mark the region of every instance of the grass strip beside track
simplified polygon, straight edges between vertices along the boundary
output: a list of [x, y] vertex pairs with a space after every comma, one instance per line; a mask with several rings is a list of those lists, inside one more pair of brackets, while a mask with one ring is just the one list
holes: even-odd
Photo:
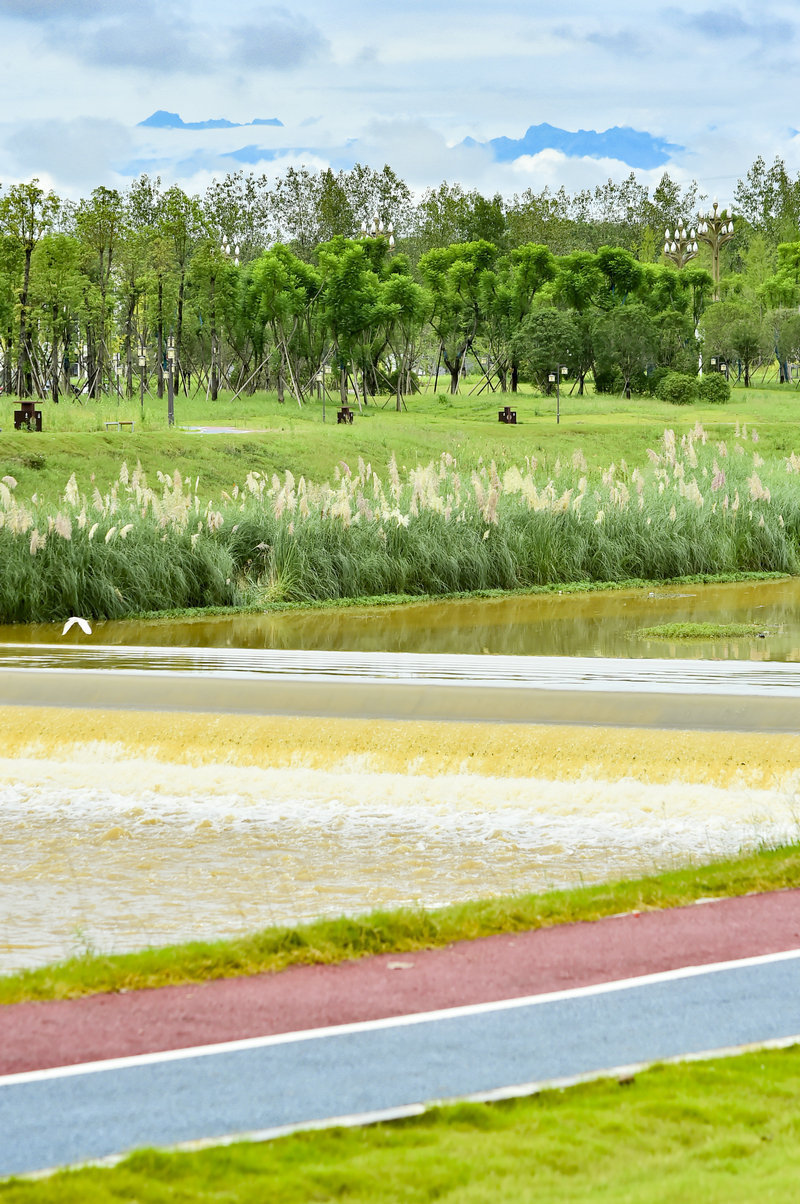
[[148, 988], [280, 971], [292, 965], [329, 964], [374, 954], [436, 948], [458, 941], [579, 921], [591, 921], [622, 913], [688, 905], [699, 899], [742, 895], [800, 886], [800, 844], [758, 851], [742, 858], [674, 871], [640, 879], [545, 893], [464, 903], [429, 911], [410, 909], [372, 913], [361, 917], [319, 921], [294, 928], [270, 928], [245, 938], [215, 942], [192, 943], [111, 956], [88, 955], [72, 958], [61, 963], [0, 978], [0, 1004]]
[[58, 1174], [46, 1180], [0, 1184], [1, 1204], [99, 1204], [126, 1199], [148, 1204], [182, 1200], [239, 1202], [268, 1199], [273, 1204], [342, 1200], [357, 1204], [418, 1203], [435, 1199], [453, 1204], [563, 1204], [591, 1199], [596, 1204], [696, 1199], [711, 1204], [762, 1199], [784, 1204], [796, 1201], [800, 1158], [800, 1047], [787, 1050], [749, 1053], [735, 1058], [657, 1067], [623, 1083], [608, 1079], [501, 1103], [457, 1105], [429, 1110], [413, 1119], [365, 1127], [300, 1133], [268, 1143], [222, 1146], [196, 1153], [138, 1152], [113, 1169], [90, 1168]]

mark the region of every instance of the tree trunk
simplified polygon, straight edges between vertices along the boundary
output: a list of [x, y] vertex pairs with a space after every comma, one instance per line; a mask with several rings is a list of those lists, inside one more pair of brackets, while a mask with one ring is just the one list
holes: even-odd
[[23, 286], [20, 296], [20, 316], [17, 384], [17, 393], [19, 397], [28, 397], [32, 393], [29, 337], [27, 325], [28, 309], [28, 298], [32, 250], [32, 246], [26, 246]]
[[211, 357], [210, 392], [210, 399], [215, 402], [218, 398], [218, 382], [219, 378], [218, 369], [218, 355], [216, 321], [215, 278], [212, 274], [210, 279], [211, 293], [210, 292], [211, 307], [210, 311]]
[[164, 371], [163, 367], [164, 353], [163, 301], [163, 279], [159, 274], [158, 281], [158, 309], [157, 332], [157, 395], [159, 399], [163, 399], [164, 393]]
[[3, 391], [7, 396], [11, 394], [13, 385], [11, 361], [12, 361], [13, 331], [9, 323], [4, 349], [3, 366]]
[[133, 316], [135, 304], [134, 298], [130, 295], [126, 312], [125, 325], [124, 351], [125, 355], [126, 395], [129, 400], [133, 397], [133, 363], [132, 348], [133, 338], [132, 334], [133, 326]]
[[511, 367], [511, 392], [516, 394], [518, 392], [519, 370], [519, 366], [516, 360], [513, 360]]
[[87, 394], [90, 398], [94, 396], [93, 392], [95, 380], [95, 355], [93, 333], [91, 325], [87, 324], [86, 330]]
[[52, 306], [52, 316], [53, 320], [52, 331], [51, 357], [51, 397], [54, 404], [58, 404], [59, 400], [59, 343], [57, 330], [58, 310], [58, 305], [57, 303]]
[[[185, 270], [181, 271], [178, 296], [176, 342], [175, 375], [179, 388], [182, 375], [181, 365], [182, 361], [182, 335], [183, 319], [185, 284]], [[188, 392], [184, 381], [184, 393]]]

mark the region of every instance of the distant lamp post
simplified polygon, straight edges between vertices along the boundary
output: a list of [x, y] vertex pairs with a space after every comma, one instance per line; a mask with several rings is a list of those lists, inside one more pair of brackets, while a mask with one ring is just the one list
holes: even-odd
[[115, 352], [113, 356], [113, 368], [115, 379], [115, 385], [117, 393], [117, 401], [121, 396], [121, 386], [120, 384], [122, 372], [122, 366], [120, 352]]
[[138, 363], [140, 378], [140, 403], [142, 418], [144, 414], [144, 402], [145, 380], [145, 373], [147, 362], [146, 354], [143, 346], [138, 355]]
[[697, 233], [693, 227], [688, 234], [682, 219], [672, 234], [668, 227], [665, 231], [665, 241], [663, 251], [665, 257], [669, 259], [680, 269], [696, 256], [698, 252]]
[[719, 255], [721, 247], [733, 238], [734, 228], [731, 211], [725, 207], [720, 210], [717, 198], [714, 198], [713, 207], [702, 218], [698, 231], [698, 238], [712, 249], [712, 274], [714, 282], [714, 300], [719, 300], [720, 266]]
[[238, 244], [232, 246], [229, 241], [226, 234], [223, 234], [221, 248], [224, 255], [229, 258], [233, 255], [233, 262], [237, 268], [240, 264], [240, 248]]
[[556, 419], [558, 425], [560, 422], [560, 380], [568, 375], [568, 366], [561, 364], [556, 366], [555, 370], [548, 374], [548, 382], [556, 384]]
[[394, 229], [393, 222], [389, 222], [384, 228], [384, 223], [377, 213], [375, 213], [369, 226], [367, 225], [366, 221], [362, 221], [361, 226], [361, 238], [367, 238], [386, 237], [388, 240], [388, 245], [391, 251], [395, 248]]
[[168, 427], [174, 426], [174, 370], [176, 354], [175, 341], [174, 335], [170, 334], [168, 341], [166, 354], [167, 360], [167, 384], [168, 406]]

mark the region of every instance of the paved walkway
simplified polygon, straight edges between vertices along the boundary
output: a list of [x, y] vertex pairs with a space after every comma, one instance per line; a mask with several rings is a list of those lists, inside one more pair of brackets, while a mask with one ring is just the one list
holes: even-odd
[[714, 901], [679, 909], [649, 912], [458, 943], [444, 949], [378, 956], [327, 966], [294, 967], [280, 974], [220, 980], [193, 985], [61, 1001], [27, 1003], [0, 1008], [0, 1075], [405, 1015], [573, 989], [692, 966], [731, 961], [800, 948], [800, 889]]

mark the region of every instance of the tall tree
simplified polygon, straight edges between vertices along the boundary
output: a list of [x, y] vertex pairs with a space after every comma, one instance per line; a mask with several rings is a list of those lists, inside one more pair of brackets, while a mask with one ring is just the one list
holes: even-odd
[[23, 271], [19, 297], [19, 333], [17, 349], [17, 392], [20, 397], [30, 396], [32, 389], [32, 354], [29, 323], [29, 290], [32, 253], [38, 241], [53, 225], [58, 214], [61, 202], [53, 191], [45, 192], [39, 185], [38, 177], [29, 182], [12, 185], [0, 199], [0, 232], [5, 233], [19, 246], [23, 256]]
[[92, 191], [90, 199], [81, 202], [76, 213], [76, 229], [79, 237], [93, 258], [93, 274], [99, 291], [100, 305], [97, 327], [90, 326], [87, 331], [87, 343], [89, 350], [89, 394], [93, 397], [99, 396], [110, 360], [109, 350], [107, 345], [109, 289], [114, 258], [124, 223], [124, 203], [118, 191], [100, 186]]
[[49, 371], [51, 396], [53, 403], [58, 403], [63, 350], [69, 346], [70, 333], [81, 307], [83, 295], [82, 248], [75, 237], [61, 233], [50, 233], [44, 235], [35, 248], [32, 256], [30, 290], [32, 313], [37, 314], [49, 351]]
[[465, 358], [471, 349], [479, 330], [482, 316], [481, 298], [483, 293], [483, 277], [485, 272], [493, 268], [499, 253], [495, 245], [486, 241], [468, 242], [430, 250], [420, 259], [419, 270], [431, 294], [432, 307], [430, 322], [439, 342], [441, 358], [450, 374], [450, 393], [456, 394]]

